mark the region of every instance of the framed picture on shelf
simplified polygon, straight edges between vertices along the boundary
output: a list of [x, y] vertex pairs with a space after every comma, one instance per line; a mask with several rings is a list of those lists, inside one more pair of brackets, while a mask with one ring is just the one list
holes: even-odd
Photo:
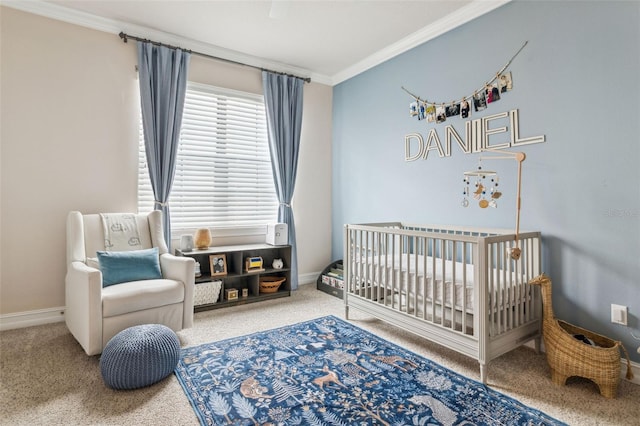
[[223, 276], [227, 274], [227, 270], [226, 255], [224, 254], [214, 254], [209, 256], [211, 276]]

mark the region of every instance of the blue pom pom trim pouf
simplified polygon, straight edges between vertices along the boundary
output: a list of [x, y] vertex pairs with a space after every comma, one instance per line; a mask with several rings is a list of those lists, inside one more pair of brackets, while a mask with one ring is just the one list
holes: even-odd
[[108, 387], [119, 390], [134, 389], [148, 386], [157, 382], [172, 374], [178, 363], [180, 356], [180, 345], [178, 337], [170, 328], [159, 324], [150, 324], [131, 327], [118, 333], [108, 342], [103, 350], [100, 360], [100, 368], [104, 381]]

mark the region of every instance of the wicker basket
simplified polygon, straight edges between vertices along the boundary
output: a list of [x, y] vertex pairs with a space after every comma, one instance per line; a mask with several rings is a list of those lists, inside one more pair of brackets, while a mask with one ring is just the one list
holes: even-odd
[[[627, 360], [627, 377], [630, 381], [633, 377], [628, 354], [622, 343], [577, 326], [555, 318], [553, 314], [551, 298], [551, 280], [544, 274], [533, 279], [530, 284], [540, 285], [543, 299], [543, 335], [546, 351], [547, 362], [551, 370], [551, 377], [554, 384], [564, 385], [569, 377], [574, 376], [586, 378], [596, 383], [602, 395], [607, 398], [615, 398], [620, 378], [621, 363], [620, 349], [624, 350]], [[587, 344], [577, 339], [574, 335], [583, 335], [594, 342], [595, 346]]]
[[286, 279], [285, 277], [271, 276], [262, 276], [259, 281], [260, 293], [273, 293], [277, 292], [280, 286]]

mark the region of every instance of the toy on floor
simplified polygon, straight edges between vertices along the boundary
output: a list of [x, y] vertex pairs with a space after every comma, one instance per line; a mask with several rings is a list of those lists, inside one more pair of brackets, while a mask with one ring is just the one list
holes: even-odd
[[[551, 278], [543, 274], [531, 280], [529, 284], [540, 285], [543, 301], [543, 337], [546, 350], [547, 361], [551, 370], [551, 377], [553, 382], [558, 385], [564, 385], [569, 377], [576, 376], [589, 379], [598, 385], [601, 394], [607, 398], [615, 398], [620, 378], [620, 348], [624, 351], [627, 361], [627, 369], [626, 378], [631, 380], [633, 375], [628, 354], [622, 343], [555, 318], [552, 306]], [[575, 338], [582, 335], [582, 339]]]

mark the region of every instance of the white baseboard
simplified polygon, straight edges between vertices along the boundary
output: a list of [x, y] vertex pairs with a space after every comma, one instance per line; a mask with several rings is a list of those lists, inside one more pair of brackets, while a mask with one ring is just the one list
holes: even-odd
[[[640, 364], [632, 361], [631, 364], [631, 369], [634, 375], [633, 379], [629, 380], [632, 384], [633, 383], [637, 385], [640, 385]], [[625, 376], [626, 375], [627, 367], [626, 360], [625, 360], [621, 362], [621, 376], [623, 380], [627, 380]]]
[[[32, 326], [48, 324], [64, 321], [64, 315], [65, 307], [52, 308], [30, 311], [0, 315], [0, 331], [23, 328]], [[315, 284], [318, 276], [320, 272], [313, 272], [299, 275], [299, 285]]]
[[304, 274], [299, 275], [298, 280], [298, 281], [300, 285], [311, 284], [315, 284], [320, 273], [321, 272], [314, 272], [310, 273]]
[[58, 307], [56, 308], [52, 308], [37, 310], [0, 315], [0, 331], [22, 328], [39, 325], [49, 324], [64, 321], [64, 315], [65, 307]]

